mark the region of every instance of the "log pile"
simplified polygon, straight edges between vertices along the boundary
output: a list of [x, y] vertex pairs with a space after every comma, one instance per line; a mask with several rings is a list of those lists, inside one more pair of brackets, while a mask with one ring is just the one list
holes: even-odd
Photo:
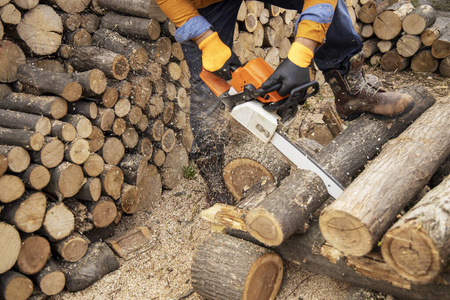
[[161, 196], [163, 188], [173, 188], [183, 176], [183, 167], [188, 165], [188, 154], [192, 138], [187, 118], [189, 107], [189, 74], [183, 54], [173, 37], [172, 25], [153, 1], [133, 1], [132, 5], [117, 0], [85, 1], [0, 1], [0, 170], [0, 254], [1, 297], [8, 299], [27, 299], [33, 291], [33, 284], [45, 295], [55, 295], [65, 288], [70, 291], [84, 289], [105, 274], [118, 268], [117, 259], [106, 244], [96, 240], [110, 237], [123, 214], [130, 214], [150, 208], [153, 201]]

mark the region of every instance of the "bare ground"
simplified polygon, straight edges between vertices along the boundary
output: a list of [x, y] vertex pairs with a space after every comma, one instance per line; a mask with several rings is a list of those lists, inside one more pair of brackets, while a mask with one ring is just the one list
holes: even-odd
[[[205, 198], [205, 184], [198, 174], [193, 180], [183, 179], [174, 190], [166, 190], [151, 210], [139, 212], [131, 216], [124, 216], [115, 232], [122, 232], [138, 226], [148, 225], [152, 233], [152, 240], [140, 249], [129, 259], [120, 259], [120, 269], [107, 275], [90, 287], [82, 291], [74, 293], [64, 292], [52, 298], [57, 300], [70, 299], [160, 299], [172, 300], [185, 299], [193, 300], [203, 298], [194, 292], [190, 283], [190, 267], [193, 255], [198, 245], [210, 232], [208, 223], [199, 218], [200, 211], [208, 207]], [[300, 266], [290, 263], [285, 263], [285, 272], [281, 288], [276, 300], [287, 300], [302, 299], [306, 300], [321, 299], [333, 300], [366, 299], [392, 299], [394, 297], [352, 288], [349, 284], [303, 270]], [[366, 66], [366, 72], [379, 76], [388, 90], [394, 90], [406, 85], [421, 84], [425, 86], [438, 98], [448, 95], [450, 79], [434, 74], [419, 74], [408, 71], [397, 73], [383, 72], [376, 68]], [[299, 128], [302, 122], [301, 118], [306, 115], [316, 113], [315, 105], [323, 100], [333, 98], [328, 85], [324, 85], [318, 96], [314, 97], [293, 122], [289, 130], [289, 136], [294, 139], [299, 137]]]

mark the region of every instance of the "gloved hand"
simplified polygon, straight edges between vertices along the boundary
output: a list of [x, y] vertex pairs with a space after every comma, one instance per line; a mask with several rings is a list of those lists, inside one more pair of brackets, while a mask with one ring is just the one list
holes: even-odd
[[313, 56], [313, 52], [305, 46], [297, 42], [294, 42], [291, 47], [287, 57], [277, 68], [274, 72], [261, 86], [262, 89], [267, 90], [281, 81], [281, 87], [278, 91], [280, 96], [285, 96], [289, 94], [291, 90], [301, 85], [311, 81], [308, 67]]
[[199, 43], [199, 48], [202, 52], [202, 63], [205, 70], [209, 71], [226, 80], [231, 79], [231, 72], [241, 66], [241, 64], [238, 58], [234, 52], [232, 52], [230, 48], [222, 42], [217, 32], [215, 32], [209, 36]]

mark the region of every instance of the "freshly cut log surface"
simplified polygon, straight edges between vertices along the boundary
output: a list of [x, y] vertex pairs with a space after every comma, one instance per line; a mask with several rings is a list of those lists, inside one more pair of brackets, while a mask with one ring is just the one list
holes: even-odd
[[46, 295], [52, 296], [57, 294], [62, 291], [65, 285], [65, 276], [60, 268], [53, 259], [49, 259], [45, 267], [36, 275], [35, 274], [35, 279], [36, 283], [42, 292]]
[[66, 13], [78, 13], [84, 11], [87, 7], [90, 4], [91, 0], [51, 0], [49, 1], [55, 4]]
[[66, 122], [71, 124], [76, 128], [78, 136], [81, 138], [87, 138], [91, 135], [92, 131], [92, 124], [90, 120], [84, 116], [79, 114], [74, 115], [72, 114], [68, 114], [63, 117], [62, 121]]
[[167, 188], [171, 189], [175, 188], [178, 183], [182, 180], [183, 176], [183, 168], [187, 167], [189, 163], [189, 158], [187, 153], [185, 149], [182, 145], [178, 145], [173, 148], [173, 150], [167, 154], [164, 164], [162, 166], [161, 173], [163, 186], [167, 187]]
[[101, 181], [99, 178], [95, 177], [89, 177], [75, 196], [76, 199], [90, 201], [96, 201], [100, 198], [101, 194], [102, 186]]
[[61, 262], [60, 265], [66, 277], [66, 287], [68, 291], [73, 292], [84, 289], [91, 285], [105, 275], [119, 268], [119, 263], [113, 252], [105, 242], [96, 242], [89, 245], [87, 252], [81, 259], [76, 262]]
[[448, 212], [450, 208], [450, 175], [443, 182], [431, 191], [426, 194], [416, 205], [397, 221], [387, 232], [384, 236], [381, 248], [383, 257], [388, 265], [396, 271], [399, 275], [416, 284], [426, 284], [432, 282], [443, 270], [447, 264], [450, 247], [450, 216]]
[[[12, 42], [8, 40], [0, 40], [0, 64], [2, 67], [0, 70], [0, 82], [4, 82], [6, 83], [13, 82], [17, 80], [17, 69], [19, 65], [26, 63], [26, 58], [21, 48]], [[0, 29], [0, 30], [4, 27], [1, 27]]]
[[2, 154], [0, 154], [0, 176], [1, 176], [7, 171], [8, 167], [8, 160], [6, 156]]
[[107, 138], [101, 150], [101, 154], [106, 164], [116, 165], [120, 162], [123, 157], [125, 153], [125, 148], [120, 140], [114, 137], [109, 137], [111, 138]]
[[[377, 241], [395, 219], [396, 215], [409, 203], [416, 193], [422, 189], [439, 166], [450, 153], [450, 133], [447, 129], [450, 125], [450, 97], [446, 97], [443, 101], [437, 103], [423, 114], [398, 137], [388, 142], [383, 148], [382, 152], [371, 163], [334, 202], [323, 211], [319, 220], [320, 229], [326, 240], [335, 248], [345, 254], [360, 256], [369, 253]], [[400, 166], [412, 165], [417, 172]], [[429, 149], [429, 151], [421, 151], [417, 149]]]
[[223, 234], [213, 233], [211, 236], [206, 238], [198, 247], [191, 268], [192, 285], [195, 291], [205, 298], [221, 300], [242, 299], [274, 299], [277, 294], [280, 287], [283, 275], [283, 266], [282, 259], [275, 253], [269, 250], [246, 241]]
[[67, 114], [67, 101], [60, 97], [54, 96], [37, 96], [29, 94], [21, 93], [11, 93], [6, 95], [0, 103], [0, 108], [4, 109], [8, 109], [32, 114], [41, 115], [54, 119], [60, 119]]
[[5, 174], [0, 177], [0, 202], [5, 203], [9, 203], [17, 199], [22, 196], [22, 195], [25, 191], [25, 186], [21, 179], [17, 176], [6, 174]]
[[37, 235], [28, 235], [22, 239], [21, 249], [19, 255], [16, 265], [19, 270], [24, 274], [28, 275], [32, 275], [37, 273], [43, 269], [47, 262], [51, 254], [51, 249], [50, 244], [47, 239], [41, 236]]
[[389, 7], [384, 11], [377, 16], [373, 24], [374, 30], [375, 35], [379, 38], [383, 40], [389, 40], [394, 38], [401, 33], [402, 29], [402, 21], [408, 13], [409, 13], [415, 8], [411, 3], [402, 1], [394, 4]]
[[51, 131], [51, 124], [50, 120], [46, 117], [15, 111], [10, 110], [0, 109], [0, 126], [9, 128], [22, 129], [39, 132], [43, 135], [49, 135]]
[[105, 164], [103, 158], [99, 155], [95, 153], [90, 153], [88, 159], [84, 162], [83, 166], [83, 170], [85, 174], [91, 177], [96, 177], [101, 174], [102, 170], [103, 172], [104, 164]]
[[61, 199], [71, 197], [75, 195], [79, 191], [81, 187], [84, 182], [85, 178], [81, 167], [75, 164], [68, 162], [64, 162], [51, 170], [51, 180], [48, 186], [44, 190], [49, 192], [55, 195]]
[[443, 59], [449, 56], [450, 56], [450, 26], [448, 23], [446, 27], [441, 36], [433, 42], [432, 46], [432, 50], [433, 56], [439, 59]]
[[16, 25], [21, 21], [22, 17], [20, 10], [17, 9], [15, 5], [14, 5], [10, 3], [0, 8], [0, 18], [5, 24], [9, 24]]
[[46, 167], [47, 168], [54, 168], [60, 164], [64, 157], [64, 143], [60, 141], [60, 140], [56, 138], [46, 137], [44, 143], [44, 145], [40, 151], [35, 151], [30, 153], [32, 160], [33, 161]]
[[88, 158], [90, 154], [89, 149], [89, 144], [87, 140], [79, 138], [80, 139], [75, 139], [75, 140], [66, 145], [64, 156], [66, 161], [72, 162], [79, 165], [84, 163]]
[[18, 231], [11, 225], [4, 222], [0, 222], [0, 274], [5, 272], [12, 268], [16, 262], [20, 252], [21, 242], [20, 236]]
[[24, 173], [20, 175], [21, 178], [25, 185], [28, 189], [39, 190], [43, 189], [46, 185], [47, 186], [50, 181], [50, 173], [47, 168], [42, 165], [36, 164], [31, 164], [25, 171]]
[[142, 180], [136, 184], [138, 188], [141, 196], [141, 200], [138, 209], [145, 209], [150, 207], [155, 201], [161, 197], [162, 189], [161, 175], [160, 175], [156, 166], [149, 163], [144, 170]]
[[137, 211], [137, 209], [141, 199], [138, 188], [134, 185], [131, 185], [124, 183], [122, 187], [122, 191], [120, 201], [120, 207], [122, 208], [123, 212], [128, 214], [132, 214]]
[[19, 146], [12, 146], [0, 145], [0, 154], [4, 155], [7, 159], [7, 165], [10, 171], [18, 173], [25, 171], [28, 167], [30, 163], [30, 156], [28, 152], [23, 148]]
[[15, 225], [20, 231], [27, 233], [31, 233], [37, 231], [42, 225], [44, 218], [47, 205], [47, 198], [43, 193], [39, 192], [33, 193], [27, 191], [24, 195], [15, 201], [5, 206], [1, 213], [1, 218], [11, 224]]
[[46, 235], [50, 240], [55, 241], [61, 240], [67, 237], [74, 231], [75, 221], [73, 213], [61, 202], [57, 203], [50, 203], [48, 204], [42, 228], [39, 231]]
[[73, 80], [71, 75], [66, 73], [58, 73], [42, 69], [29, 64], [23, 64], [18, 67], [17, 72], [18, 80], [37, 89], [41, 93], [48, 93], [63, 97], [65, 99], [70, 102], [77, 101], [81, 97], [82, 91], [81, 85]]
[[63, 30], [63, 26], [61, 18], [50, 6], [44, 5], [38, 5], [24, 15], [21, 21], [17, 26], [17, 32], [21, 38], [33, 52], [39, 55], [49, 55], [55, 53], [58, 49], [61, 43]]
[[5, 273], [0, 274], [0, 298], [7, 300], [25, 300], [29, 298], [33, 292], [33, 282], [29, 278], [18, 272], [10, 270]]
[[100, 177], [102, 181], [102, 190], [106, 195], [110, 196], [116, 200], [120, 197], [123, 181], [124, 183], [124, 176], [123, 172], [119, 167], [111, 165], [106, 165]]
[[107, 81], [106, 76], [103, 72], [98, 69], [87, 70], [89, 71], [80, 72], [76, 72], [72, 74], [73, 78], [77, 82], [82, 86], [83, 96], [88, 97], [102, 94], [105, 90], [107, 86]]
[[87, 251], [90, 241], [84, 236], [76, 232], [75, 232], [70, 235], [64, 239], [58, 242], [52, 244], [52, 246], [64, 260], [70, 262], [74, 262], [80, 260], [84, 256]]
[[438, 69], [439, 65], [439, 61], [432, 55], [431, 50], [425, 49], [415, 54], [411, 61], [411, 69], [416, 72], [428, 72], [433, 73]]
[[430, 5], [422, 5], [416, 8], [405, 17], [402, 22], [402, 27], [404, 31], [408, 34], [418, 35], [422, 33], [426, 28], [434, 24], [436, 20], [437, 14], [436, 10]]
[[105, 228], [113, 223], [117, 215], [117, 208], [114, 202], [111, 198], [103, 196], [98, 201], [92, 202], [86, 202], [86, 206], [88, 210], [92, 215], [92, 221], [94, 226], [98, 228]]

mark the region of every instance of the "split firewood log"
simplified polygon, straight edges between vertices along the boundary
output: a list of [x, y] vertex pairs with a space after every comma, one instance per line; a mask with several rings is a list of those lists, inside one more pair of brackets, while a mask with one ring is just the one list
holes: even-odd
[[81, 166], [68, 162], [63, 162], [56, 167], [51, 170], [51, 178], [50, 183], [43, 189], [46, 191], [55, 195], [60, 199], [71, 197], [78, 193], [85, 180], [85, 179]]
[[422, 43], [426, 46], [432, 46], [432, 44], [445, 30], [448, 23], [449, 19], [444, 17], [437, 17], [435, 23], [431, 26], [425, 29], [420, 35]]
[[33, 283], [31, 279], [20, 273], [15, 271], [10, 270], [5, 273], [0, 274], [0, 295], [2, 299], [9, 300], [25, 300], [29, 298], [33, 292]]
[[[223, 234], [215, 233], [208, 237], [199, 245], [191, 267], [192, 283], [194, 290], [202, 296], [211, 299], [272, 299], [276, 296], [281, 285], [283, 273], [283, 266], [282, 259], [275, 253], [269, 250], [246, 241]], [[210, 289], [213, 284], [216, 288]], [[219, 286], [214, 283], [220, 282]]]
[[0, 202], [5, 203], [9, 203], [14, 201], [23, 195], [25, 191], [25, 186], [20, 177], [13, 175], [5, 174], [0, 177]]
[[442, 183], [429, 192], [410, 210], [395, 223], [387, 232], [384, 236], [381, 247], [383, 257], [388, 265], [396, 271], [399, 275], [416, 284], [426, 284], [432, 282], [435, 277], [442, 272], [447, 264], [450, 240], [448, 228], [450, 223], [449, 216], [447, 209], [450, 204], [448, 195], [450, 190], [450, 177], [447, 177]]
[[26, 13], [20, 22], [17, 26], [17, 32], [22, 40], [23, 40], [33, 53], [40, 55], [49, 55], [57, 52], [58, 49], [61, 44], [63, 29], [61, 18], [53, 9], [52, 7], [45, 5], [39, 5]]
[[21, 248], [16, 264], [16, 268], [22, 273], [28, 275], [32, 275], [37, 273], [43, 269], [51, 255], [51, 249], [49, 241], [43, 237], [38, 235], [22, 235], [21, 240], [22, 238]]
[[[4, 273], [13, 267], [16, 262], [20, 252], [21, 242], [20, 236], [18, 231], [11, 225], [4, 222], [0, 222], [0, 253], [2, 254], [0, 257], [0, 274]], [[3, 279], [1, 282], [3, 283]]]
[[394, 44], [393, 41], [389, 40], [389, 41], [384, 40], [380, 40], [377, 44], [378, 48], [380, 51], [380, 52], [385, 53], [389, 51], [393, 48]]
[[107, 244], [103, 242], [96, 242], [89, 245], [86, 254], [81, 259], [76, 262], [60, 262], [60, 265], [66, 277], [66, 288], [71, 292], [79, 291], [86, 288], [105, 275], [119, 268], [119, 264], [117, 258]]
[[127, 122], [122, 118], [115, 117], [112, 127], [112, 131], [115, 135], [120, 136], [124, 134], [127, 128]]
[[[2, 67], [0, 70], [0, 82], [7, 82], [5, 83], [13, 82], [17, 80], [17, 69], [19, 65], [26, 63], [26, 59], [24, 54], [21, 48], [14, 43], [8, 40], [0, 40], [0, 60]], [[0, 24], [0, 34], [3, 28]]]
[[60, 119], [66, 115], [68, 107], [67, 105], [67, 101], [60, 97], [52, 96], [37, 96], [28, 94], [20, 93], [9, 93], [0, 102], [0, 108], [4, 109], [8, 109], [32, 114], [41, 115], [54, 119]]
[[58, 166], [64, 158], [64, 144], [59, 139], [50, 137], [45, 137], [44, 141], [44, 145], [40, 151], [35, 151], [30, 153], [31, 159], [34, 162], [42, 165], [49, 169]]
[[65, 275], [60, 268], [53, 259], [49, 259], [46, 265], [39, 273], [34, 276], [34, 280], [42, 292], [46, 295], [52, 296], [57, 294], [61, 292], [65, 285]]
[[162, 149], [158, 148], [155, 147], [153, 151], [152, 160], [152, 162], [156, 165], [154, 166], [161, 167], [164, 163], [166, 158], [166, 154]]
[[379, 49], [377, 43], [378, 45], [379, 39], [377, 38], [374, 38], [366, 40], [363, 43], [363, 49], [364, 57], [367, 58], [371, 57], [373, 54], [377, 53]]
[[105, 228], [113, 223], [117, 215], [117, 208], [113, 200], [109, 197], [101, 196], [98, 201], [94, 201], [84, 202], [89, 212], [92, 216], [92, 222], [94, 227], [101, 228]]
[[43, 193], [39, 192], [31, 193], [33, 192], [25, 192], [20, 198], [9, 204], [4, 207], [1, 212], [1, 218], [9, 223], [14, 225], [18, 229], [26, 233], [31, 233], [37, 231], [42, 225], [44, 218], [47, 205], [47, 198]]
[[127, 126], [125, 130], [121, 136], [122, 142], [124, 146], [128, 149], [132, 149], [136, 147], [139, 141], [139, 136], [136, 130], [133, 126]]
[[84, 162], [83, 166], [83, 170], [86, 175], [92, 177], [96, 177], [100, 175], [103, 170], [104, 166], [104, 161], [102, 157], [96, 153], [91, 152], [87, 160]]
[[[378, 156], [355, 180], [343, 193], [340, 197], [323, 211], [319, 220], [320, 229], [326, 240], [335, 248], [345, 254], [361, 256], [369, 252], [400, 211], [427, 182], [434, 172], [450, 153], [450, 133], [446, 129], [450, 124], [450, 100], [448, 96], [445, 101], [437, 103], [429, 109], [396, 139], [389, 142]], [[416, 170], [420, 170], [420, 176], [409, 170], [406, 175], [397, 164], [403, 165], [406, 163], [416, 165]], [[426, 148], [431, 150], [422, 152], [423, 156], [417, 156], [417, 150]], [[388, 172], [388, 177], [375, 175]], [[353, 197], [355, 189], [359, 192], [357, 198]], [[376, 187], [378, 192], [374, 191], [371, 187]], [[388, 171], [391, 167], [395, 171]], [[424, 145], [424, 137], [427, 137]], [[389, 189], [389, 195], [385, 194]], [[398, 179], [393, 178], [398, 175]]]
[[372, 24], [375, 20], [378, 14], [376, 5], [373, 1], [368, 1], [368, 2], [362, 5], [357, 16], [360, 21], [366, 24]]
[[0, 152], [7, 160], [7, 166], [10, 171], [15, 173], [19, 173], [25, 171], [29, 167], [30, 163], [30, 156], [28, 152], [23, 148], [19, 146], [0, 145]]
[[114, 106], [114, 111], [116, 116], [120, 118], [122, 118], [126, 116], [130, 111], [131, 109], [131, 104], [127, 97], [123, 97], [119, 99]]
[[421, 5], [409, 13], [402, 21], [402, 27], [404, 31], [408, 34], [417, 35], [421, 34], [426, 28], [432, 26], [436, 20], [437, 12], [433, 7], [429, 5]]

